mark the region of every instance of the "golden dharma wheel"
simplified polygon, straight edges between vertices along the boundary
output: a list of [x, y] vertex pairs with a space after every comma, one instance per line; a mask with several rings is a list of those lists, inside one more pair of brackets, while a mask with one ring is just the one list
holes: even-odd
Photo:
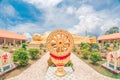
[[69, 53], [70, 52], [73, 45], [73, 42], [72, 35], [68, 32], [64, 30], [58, 30], [51, 32], [47, 39], [47, 46], [50, 52], [56, 56], [63, 56]]
[[[52, 32], [51, 32], [48, 37], [47, 40], [46, 44], [47, 43], [48, 50], [50, 51], [50, 55], [53, 63], [57, 66], [63, 66], [69, 61], [70, 57], [70, 53], [72, 49], [73, 45], [73, 40], [72, 35], [68, 32], [64, 30], [56, 30]], [[64, 70], [62, 68], [58, 68], [59, 70], [58, 69], [56, 75], [61, 76], [65, 75]], [[60, 71], [61, 70], [63, 71]], [[64, 73], [61, 73], [62, 72]]]

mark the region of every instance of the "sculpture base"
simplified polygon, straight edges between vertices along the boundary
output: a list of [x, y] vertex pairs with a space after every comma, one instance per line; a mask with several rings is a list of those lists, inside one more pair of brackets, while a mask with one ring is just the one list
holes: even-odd
[[77, 78], [74, 73], [72, 68], [70, 67], [64, 67], [65, 72], [66, 70], [66, 75], [62, 77], [59, 77], [55, 75], [55, 70], [56, 72], [57, 67], [49, 67], [46, 73], [44, 80], [80, 80], [78, 79]]
[[64, 70], [63, 66], [61, 66], [57, 67], [57, 70], [55, 71], [55, 75], [59, 77], [62, 77], [66, 75], [66, 71]]

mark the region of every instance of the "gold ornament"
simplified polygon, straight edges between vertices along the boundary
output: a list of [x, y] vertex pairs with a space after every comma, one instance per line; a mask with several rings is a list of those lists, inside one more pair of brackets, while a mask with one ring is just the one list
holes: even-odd
[[72, 35], [68, 32], [64, 30], [56, 30], [52, 32], [51, 32], [48, 37], [47, 39], [47, 43], [46, 41], [48, 49], [50, 52], [51, 58], [53, 63], [58, 67], [56, 72], [54, 73], [58, 76], [64, 76], [66, 73], [64, 69], [63, 68], [66, 63], [70, 60], [70, 53], [73, 46], [73, 40]]

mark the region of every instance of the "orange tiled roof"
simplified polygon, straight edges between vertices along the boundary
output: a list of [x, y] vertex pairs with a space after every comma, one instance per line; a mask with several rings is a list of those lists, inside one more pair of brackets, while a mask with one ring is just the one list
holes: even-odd
[[113, 33], [115, 34], [103, 35], [98, 37], [98, 40], [109, 40], [114, 39], [112, 40], [119, 39], [120, 39], [120, 33]]
[[92, 43], [96, 43], [96, 37], [93, 37], [89, 38], [90, 42]]
[[23, 35], [18, 34], [16, 33], [3, 30], [0, 30], [0, 38], [7, 38], [20, 40], [28, 40], [26, 39], [28, 38]]

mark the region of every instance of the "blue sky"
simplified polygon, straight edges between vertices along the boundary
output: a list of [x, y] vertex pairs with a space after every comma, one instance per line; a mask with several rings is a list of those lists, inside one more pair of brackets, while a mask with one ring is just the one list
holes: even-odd
[[113, 26], [117, 26], [120, 27], [120, 0], [0, 0], [0, 29], [3, 29], [19, 33], [28, 33], [32, 34], [34, 33], [38, 33], [42, 34], [47, 31], [47, 32], [52, 31], [56, 29], [64, 29], [70, 31], [71, 33], [80, 35], [84, 36], [86, 31], [88, 32], [89, 36], [96, 36], [104, 34], [106, 30]]

